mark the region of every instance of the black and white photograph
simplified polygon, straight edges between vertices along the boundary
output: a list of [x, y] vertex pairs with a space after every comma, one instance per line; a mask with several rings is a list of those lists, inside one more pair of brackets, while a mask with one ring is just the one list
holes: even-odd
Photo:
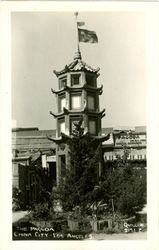
[[146, 116], [145, 93], [146, 89], [145, 76], [145, 50], [144, 29], [145, 23], [143, 13], [123, 12], [114, 13], [108, 12], [99, 13], [79, 12], [61, 13], [13, 12], [11, 16], [12, 27], [12, 103], [13, 127], [12, 131], [13, 169], [13, 239], [55, 240], [118, 239], [145, 239], [147, 227], [146, 212], [146, 143]]
[[12, 218], [11, 222], [13, 242], [22, 241], [59, 241], [85, 241], [89, 242], [120, 241], [124, 242], [133, 241], [147, 241], [148, 221], [147, 215], [148, 199], [148, 159], [147, 104], [147, 53], [146, 28], [147, 22], [145, 12], [132, 10], [125, 11], [119, 8], [118, 11], [108, 10], [100, 11], [77, 8], [67, 11], [63, 9], [56, 11], [52, 9], [48, 11], [35, 10], [25, 11], [12, 11], [10, 15], [11, 110], [11, 208]]

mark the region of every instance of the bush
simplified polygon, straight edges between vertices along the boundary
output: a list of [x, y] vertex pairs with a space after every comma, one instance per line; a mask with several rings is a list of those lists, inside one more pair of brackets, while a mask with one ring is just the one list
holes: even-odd
[[31, 215], [32, 219], [37, 219], [41, 220], [39, 219], [45, 220], [50, 219], [53, 213], [53, 212], [51, 208], [52, 206], [51, 193], [46, 190], [47, 189], [42, 189], [39, 194], [39, 203], [33, 204], [32, 207], [32, 211]]
[[101, 231], [107, 234], [120, 233], [121, 231], [121, 230], [113, 228], [111, 229], [108, 228], [106, 229], [103, 231]]
[[31, 217], [35, 219], [43, 219], [45, 220], [50, 218], [50, 209], [48, 208], [48, 204], [46, 203], [40, 203], [35, 205], [31, 214]]
[[21, 190], [15, 187], [13, 187], [12, 192], [12, 209], [13, 211], [24, 210], [25, 208], [24, 196], [21, 191]]
[[[105, 177], [101, 183], [101, 196], [107, 205], [108, 203], [107, 211], [119, 213], [123, 215], [132, 216], [136, 214], [136, 212], [141, 211], [146, 203], [146, 171], [143, 169], [138, 169], [134, 168], [129, 161], [118, 159], [114, 164], [113, 168], [107, 170]], [[124, 151], [124, 155], [128, 152]]]

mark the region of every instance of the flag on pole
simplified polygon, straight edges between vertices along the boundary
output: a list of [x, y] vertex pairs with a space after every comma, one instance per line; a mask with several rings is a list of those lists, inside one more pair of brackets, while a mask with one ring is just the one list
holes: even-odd
[[81, 21], [77, 21], [77, 26], [79, 27], [85, 25], [85, 22]]
[[96, 32], [84, 29], [78, 28], [78, 34], [79, 42], [90, 43], [98, 43], [98, 36], [97, 38]]

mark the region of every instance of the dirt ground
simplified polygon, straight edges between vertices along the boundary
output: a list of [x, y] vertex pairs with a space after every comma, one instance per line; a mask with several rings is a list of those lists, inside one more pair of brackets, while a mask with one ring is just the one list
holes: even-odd
[[89, 240], [146, 240], [147, 238], [147, 232], [136, 232], [132, 233], [127, 233], [111, 234], [101, 234], [103, 233], [95, 234], [91, 234], [91, 236]]
[[[130, 233], [108, 234], [101, 233], [97, 234], [98, 233], [93, 233], [91, 234], [89, 239], [86, 240], [146, 240], [147, 238], [147, 232], [133, 232], [135, 233]], [[30, 212], [26, 211], [19, 211], [17, 212], [13, 212], [12, 217], [12, 222], [15, 222], [22, 218], [24, 218]]]
[[28, 213], [28, 211], [15, 211], [17, 212], [13, 212], [12, 215], [12, 222], [15, 222], [22, 218], [24, 218]]

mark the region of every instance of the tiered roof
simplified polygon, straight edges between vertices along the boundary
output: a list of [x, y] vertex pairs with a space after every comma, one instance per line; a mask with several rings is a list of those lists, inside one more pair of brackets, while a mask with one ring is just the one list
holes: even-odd
[[[59, 143], [65, 143], [69, 140], [73, 138], [73, 136], [71, 135], [66, 135], [65, 133], [61, 133], [61, 136], [57, 138], [49, 137], [47, 138], [50, 140], [58, 144]], [[95, 136], [96, 135], [92, 136], [94, 135], [91, 136], [94, 141], [97, 141], [102, 142], [108, 140], [110, 136], [108, 133], [107, 135], [104, 135], [98, 136], [99, 135]], [[84, 137], [86, 134], [83, 134]]]
[[64, 67], [65, 68], [60, 71], [53, 70], [55, 71], [53, 71], [57, 77], [65, 73], [72, 72], [84, 71], [84, 70], [88, 72], [94, 73], [98, 73], [99, 69], [100, 70], [99, 66], [97, 69], [94, 69], [90, 66], [80, 59], [74, 59], [74, 61]]
[[58, 94], [64, 91], [77, 90], [77, 91], [81, 89], [85, 89], [98, 91], [99, 93], [99, 95], [101, 95], [103, 91], [103, 85], [99, 86], [101, 87], [96, 87], [88, 85], [89, 84], [85, 84], [82, 86], [71, 86], [71, 87], [66, 85], [62, 88], [59, 90], [57, 90], [57, 91], [51, 88], [51, 92], [54, 94]]
[[105, 115], [105, 108], [101, 111], [96, 111], [88, 110], [87, 107], [82, 108], [84, 109], [76, 110], [70, 110], [64, 107], [63, 109], [64, 110], [59, 113], [57, 113], [55, 114], [54, 112], [50, 111], [50, 114], [56, 118], [64, 115], [69, 113], [70, 114], [77, 114], [75, 113], [79, 114], [79, 112], [83, 114], [84, 113], [89, 113], [90, 115], [95, 114], [101, 117], [102, 119]]

